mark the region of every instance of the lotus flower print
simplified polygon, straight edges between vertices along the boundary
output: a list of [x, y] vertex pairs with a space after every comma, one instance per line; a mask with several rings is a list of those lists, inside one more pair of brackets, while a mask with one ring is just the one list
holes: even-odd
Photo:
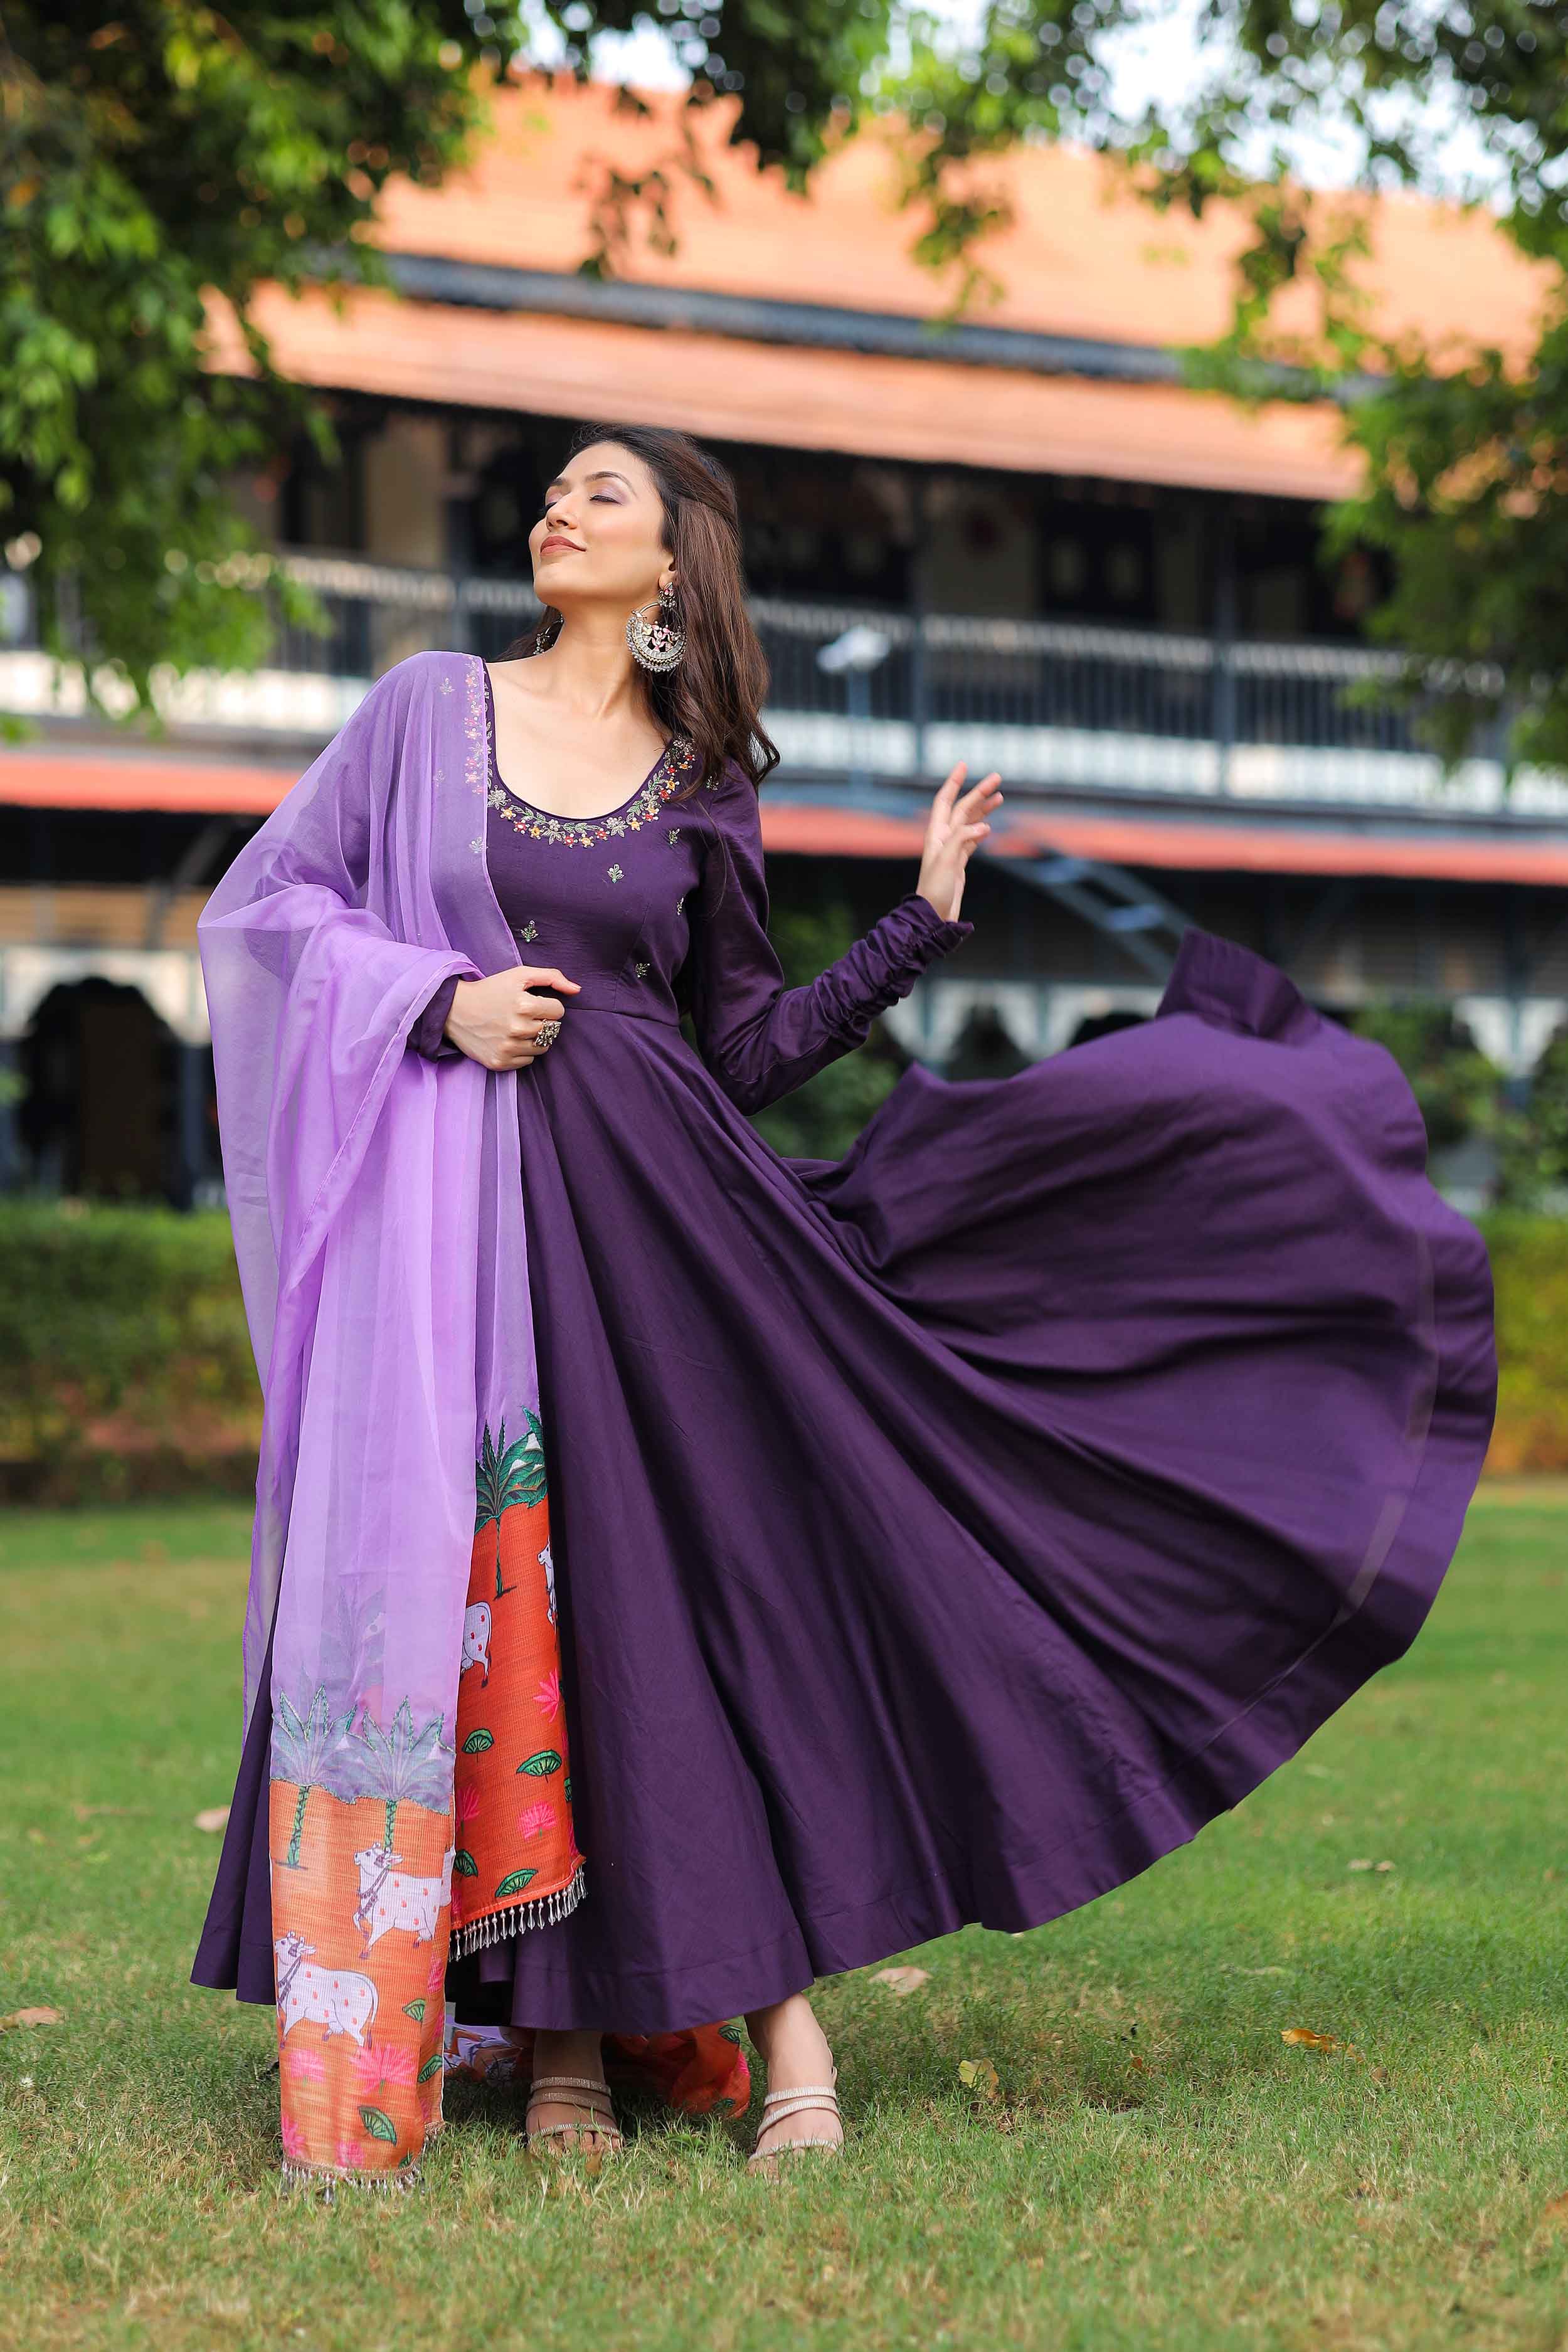
[[416, 2053], [386, 2041], [374, 2042], [354, 2053], [353, 2063], [356, 2083], [364, 2092], [374, 2090], [384, 2083], [395, 2084], [413, 2084], [417, 2070]]

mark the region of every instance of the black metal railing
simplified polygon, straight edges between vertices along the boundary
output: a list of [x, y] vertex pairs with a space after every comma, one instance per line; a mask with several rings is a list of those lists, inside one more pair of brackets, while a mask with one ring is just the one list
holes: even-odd
[[[861, 722], [857, 761], [892, 774], [927, 775], [942, 760], [952, 728], [1039, 730], [1058, 736], [1139, 738], [1172, 747], [1205, 747], [1211, 790], [1226, 791], [1230, 758], [1252, 746], [1429, 760], [1409, 712], [1357, 699], [1367, 682], [1394, 680], [1405, 667], [1400, 655], [1320, 643], [1228, 642], [1195, 633], [903, 612], [846, 604], [755, 597], [750, 607], [771, 667], [768, 719]], [[496, 659], [539, 612], [531, 586], [521, 581], [447, 575], [318, 552], [284, 551], [279, 565], [315, 593], [331, 624], [325, 636], [283, 626], [271, 662], [276, 668], [344, 677], [373, 677], [406, 654], [435, 645], [462, 647]], [[826, 667], [819, 657], [851, 630], [863, 631], [864, 663]], [[1470, 691], [1495, 681], [1466, 677]]]

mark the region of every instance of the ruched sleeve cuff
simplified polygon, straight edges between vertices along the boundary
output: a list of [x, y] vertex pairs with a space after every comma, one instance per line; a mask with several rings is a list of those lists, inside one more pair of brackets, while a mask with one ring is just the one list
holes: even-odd
[[429, 1059], [448, 1058], [458, 1055], [461, 1050], [444, 1036], [445, 1025], [450, 1013], [460, 974], [455, 974], [442, 982], [411, 1029], [407, 1041], [408, 1048]]
[[969, 919], [942, 918], [925, 897], [912, 889], [881, 919], [884, 925], [900, 920], [909, 935], [909, 950], [916, 977], [929, 963], [955, 948], [971, 936], [975, 927]]
[[973, 923], [940, 918], [927, 899], [912, 890], [888, 911], [806, 992], [822, 1022], [848, 1046], [862, 1042], [875, 1016], [909, 994], [930, 965], [972, 934]]

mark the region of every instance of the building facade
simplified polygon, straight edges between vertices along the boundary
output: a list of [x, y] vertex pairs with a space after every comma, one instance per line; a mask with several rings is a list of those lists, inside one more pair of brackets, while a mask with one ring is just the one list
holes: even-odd
[[[1568, 1011], [1568, 778], [1505, 769], [1491, 744], [1447, 776], [1410, 721], [1362, 698], [1393, 659], [1368, 648], [1360, 625], [1383, 584], [1366, 555], [1322, 561], [1321, 509], [1355, 479], [1331, 410], [1280, 401], [1253, 415], [1185, 387], [1172, 349], [1223, 324], [1234, 228], [1170, 231], [1079, 154], [1028, 149], [1010, 162], [1017, 226], [986, 253], [1006, 295], [977, 321], [934, 332], [940, 294], [906, 255], [911, 226], [888, 207], [889, 160], [874, 135], [831, 163], [809, 202], [784, 194], [704, 131], [720, 202], [684, 201], [679, 250], [610, 285], [580, 278], [585, 177], [605, 156], [643, 166], [674, 139], [669, 100], [629, 126], [604, 90], [560, 89], [544, 104], [509, 93], [476, 168], [440, 194], [405, 188], [388, 205], [382, 234], [401, 294], [262, 306], [282, 366], [330, 398], [344, 456], [330, 474], [300, 447], [241, 486], [273, 561], [318, 593], [326, 633], [283, 629], [259, 673], [164, 680], [159, 742], [99, 725], [30, 640], [24, 595], [0, 657], [0, 704], [37, 730], [0, 757], [0, 1038], [11, 1074], [0, 1116], [0, 1183], [188, 1202], [222, 1197], [195, 918], [227, 860], [389, 664], [426, 646], [500, 654], [533, 616], [525, 534], [578, 418], [677, 425], [700, 435], [737, 477], [752, 612], [772, 665], [765, 723], [784, 756], [763, 796], [774, 903], [844, 902], [867, 922], [909, 886], [931, 790], [956, 759], [1003, 773], [1006, 815], [970, 873], [974, 937], [887, 1018], [901, 1047], [942, 1070], [1006, 1066], [1152, 1010], [1184, 924], [1193, 920], [1260, 949], [1333, 1013], [1382, 994], [1443, 998], [1521, 1087]], [[1388, 311], [1464, 316], [1505, 345], [1522, 332], [1532, 289], [1484, 228], [1405, 201], [1384, 208], [1376, 239]], [[243, 363], [217, 313], [214, 364]]]

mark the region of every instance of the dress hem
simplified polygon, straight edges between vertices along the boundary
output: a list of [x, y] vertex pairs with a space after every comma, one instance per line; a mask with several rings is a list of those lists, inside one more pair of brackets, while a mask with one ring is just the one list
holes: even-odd
[[[800, 1918], [797, 1931], [762, 1947], [754, 1977], [738, 1977], [732, 1958], [642, 1985], [629, 2007], [609, 1989], [600, 2000], [589, 1972], [580, 1972], [569, 1985], [520, 1968], [511, 1981], [511, 2022], [537, 2029], [648, 2032], [685, 2030], [696, 2018], [732, 2017], [777, 2001], [823, 1978], [867, 1968], [971, 1926], [1016, 1936], [1046, 1926], [1132, 1881], [1255, 1791], [1378, 1670], [1405, 1654], [1428, 1612], [1433, 1593], [1402, 1570], [1455, 1545], [1489, 1442], [1491, 1417], [1479, 1400], [1471, 1437], [1463, 1443], [1452, 1430], [1428, 1442], [1389, 1552], [1361, 1607], [1314, 1640], [1217, 1732], [1121, 1811], [1097, 1819], [1050, 1854], [1050, 1890], [1029, 1895], [1025, 1876], [970, 1898], [952, 1895], [945, 1874], [879, 1896], [871, 1905]], [[1379, 1589], [1400, 1597], [1378, 1633], [1370, 1633], [1367, 1606]], [[1309, 1706], [1291, 1707], [1303, 1671], [1321, 1677]]]
[[[732, 2018], [782, 2000], [822, 1979], [871, 1966], [971, 1926], [1015, 1936], [1043, 1927], [1138, 1877], [1260, 1786], [1376, 1671], [1405, 1653], [1426, 1616], [1429, 1601], [1400, 1576], [1406, 1544], [1419, 1555], [1457, 1538], [1479, 1473], [1472, 1445], [1428, 1444], [1389, 1554], [1361, 1609], [1320, 1636], [1216, 1733], [1124, 1807], [1087, 1825], [1048, 1856], [1050, 1888], [1031, 1895], [1019, 1875], [979, 1897], [953, 1895], [944, 1877], [926, 1877], [859, 1906], [798, 1917], [795, 1927], [748, 1951], [755, 1974], [737, 1974], [733, 1954], [693, 1970], [647, 1973], [628, 2003], [624, 1971], [599, 1994], [593, 1972], [578, 1971], [570, 1983], [519, 1965], [506, 1988], [510, 2023], [536, 2030], [646, 2033], [687, 2031], [697, 2021]], [[1382, 1639], [1368, 1637], [1366, 1605], [1379, 1587], [1396, 1591], [1404, 1585], [1406, 1611], [1392, 1613]], [[1323, 1679], [1309, 1709], [1289, 1712], [1299, 1675], [1314, 1664]], [[274, 1999], [240, 1984], [235, 1986], [237, 2000], [265, 2004]], [[1490, 1421], [1479, 1444], [1484, 1458]]]

